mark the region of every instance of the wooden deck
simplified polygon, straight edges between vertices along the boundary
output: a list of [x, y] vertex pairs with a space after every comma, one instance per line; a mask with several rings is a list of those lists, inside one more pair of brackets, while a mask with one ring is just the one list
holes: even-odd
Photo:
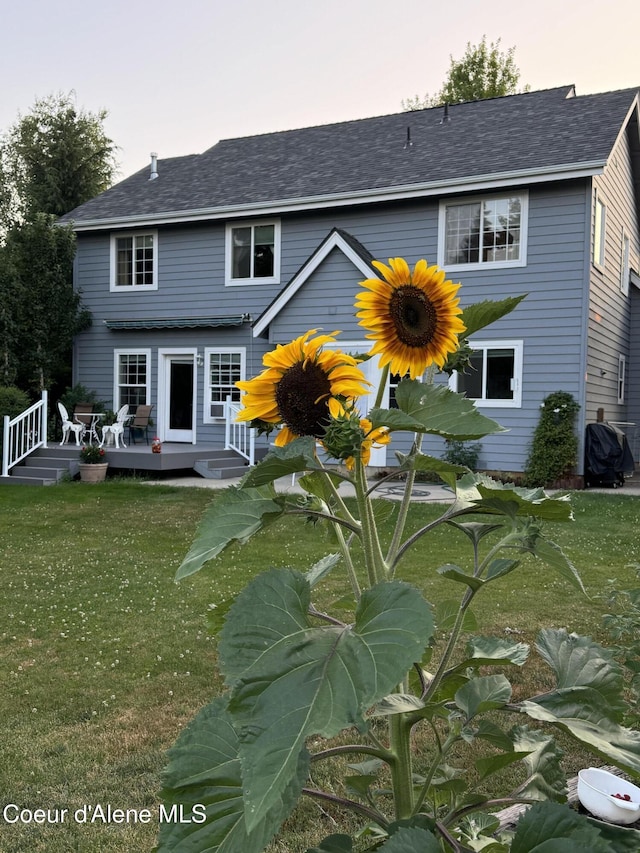
[[[151, 445], [137, 443], [118, 448], [105, 446], [105, 461], [109, 463], [109, 473], [151, 473], [159, 477], [164, 473], [195, 472], [206, 478], [221, 479], [240, 476], [246, 472], [248, 462], [237, 453], [209, 444], [163, 443], [161, 453], [152, 453]], [[74, 443], [61, 446], [56, 441], [45, 448], [39, 448], [20, 464], [12, 469], [9, 477], [0, 478], [0, 482], [11, 484], [40, 485], [50, 485], [68, 476], [75, 477], [79, 470], [79, 448]]]

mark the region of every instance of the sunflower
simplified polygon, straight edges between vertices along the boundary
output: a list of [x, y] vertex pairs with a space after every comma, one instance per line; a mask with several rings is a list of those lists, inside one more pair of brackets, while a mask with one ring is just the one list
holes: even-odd
[[318, 330], [311, 330], [286, 345], [280, 345], [264, 356], [263, 363], [266, 369], [253, 379], [236, 383], [238, 388], [246, 393], [238, 420], [247, 421], [260, 421], [267, 424], [283, 426], [274, 443], [281, 447], [300, 436], [322, 437], [330, 418], [338, 416], [343, 410], [343, 401], [368, 393], [368, 384], [353, 357], [337, 350], [322, 350], [325, 344], [335, 342], [336, 332], [311, 338]]
[[466, 330], [459, 316], [462, 312], [456, 294], [460, 286], [445, 279], [445, 272], [436, 265], [429, 267], [424, 259], [417, 261], [412, 274], [404, 258], [391, 258], [388, 266], [378, 261], [372, 262], [385, 279], [371, 278], [360, 283], [370, 291], [358, 293], [355, 303], [361, 325], [371, 331], [366, 337], [376, 341], [370, 355], [382, 354], [380, 367], [390, 364], [390, 372], [402, 375], [409, 373], [413, 380], [421, 375], [432, 362], [442, 369], [449, 354], [458, 350], [458, 336]]
[[[378, 448], [382, 446], [390, 443], [391, 437], [389, 431], [384, 427], [373, 429], [371, 421], [366, 418], [360, 418], [360, 426], [363, 436], [360, 453], [363, 465], [368, 465], [370, 459], [372, 447]], [[355, 458], [352, 456], [346, 459], [345, 464], [348, 470], [352, 470], [355, 464]]]

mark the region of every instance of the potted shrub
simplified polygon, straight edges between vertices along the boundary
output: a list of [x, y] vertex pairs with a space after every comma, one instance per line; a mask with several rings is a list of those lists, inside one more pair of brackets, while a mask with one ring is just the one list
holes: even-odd
[[109, 463], [105, 461], [106, 454], [103, 448], [96, 445], [89, 444], [82, 447], [80, 451], [80, 461], [79, 468], [81, 481], [91, 483], [95, 483], [104, 481]]

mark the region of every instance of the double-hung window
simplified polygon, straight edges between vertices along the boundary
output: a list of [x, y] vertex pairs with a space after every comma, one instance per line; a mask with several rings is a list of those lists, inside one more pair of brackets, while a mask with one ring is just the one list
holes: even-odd
[[228, 395], [236, 402], [240, 401], [241, 393], [234, 383], [245, 379], [245, 367], [246, 357], [244, 348], [224, 348], [214, 349], [206, 348], [205, 353], [206, 377], [204, 421], [208, 423], [217, 422], [224, 417], [224, 405]]
[[622, 236], [621, 259], [621, 274], [620, 287], [622, 294], [626, 296], [629, 294], [630, 272], [630, 239], [628, 234], [624, 230]]
[[113, 235], [111, 239], [111, 291], [119, 291], [141, 289], [157, 289], [157, 233], [153, 231]]
[[150, 370], [151, 354], [149, 350], [116, 350], [114, 354], [114, 373], [115, 377], [114, 400], [114, 410], [118, 410], [123, 404], [128, 404], [131, 412], [139, 405], [148, 405], [150, 397]]
[[280, 221], [274, 220], [248, 223], [229, 223], [226, 228], [226, 260], [225, 279], [227, 285], [262, 284], [280, 283]]
[[511, 196], [476, 198], [441, 202], [439, 216], [439, 241], [438, 264], [449, 270], [524, 266], [526, 262], [527, 223], [528, 217], [528, 196], [526, 192]]
[[517, 408], [521, 406], [523, 350], [523, 341], [472, 341], [469, 342], [472, 350], [470, 364], [464, 373], [453, 373], [450, 382], [450, 387], [475, 401], [480, 406], [503, 407]]
[[624, 355], [620, 354], [618, 358], [617, 399], [618, 404], [624, 404], [625, 402], [626, 365], [626, 358]]

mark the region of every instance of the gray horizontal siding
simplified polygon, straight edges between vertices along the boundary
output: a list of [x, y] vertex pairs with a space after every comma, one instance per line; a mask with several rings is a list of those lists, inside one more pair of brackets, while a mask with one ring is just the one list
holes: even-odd
[[[224, 225], [216, 223], [158, 229], [159, 286], [156, 292], [109, 293], [109, 235], [80, 235], [77, 263], [77, 278], [85, 303], [94, 316], [94, 328], [78, 337], [76, 344], [76, 379], [93, 388], [107, 401], [113, 394], [113, 348], [139, 346], [153, 349], [152, 403], [156, 398], [157, 347], [247, 346], [248, 375], [260, 371], [262, 354], [278, 342], [285, 342], [309, 329], [342, 330], [342, 339], [362, 339], [366, 332], [358, 325], [353, 304], [362, 276], [340, 252], [334, 250], [271, 324], [268, 340], [252, 339], [249, 328], [110, 333], [101, 322], [106, 319], [224, 315], [248, 312], [255, 318], [261, 314], [334, 227], [343, 228], [360, 241], [373, 256], [385, 261], [390, 257], [403, 256], [412, 264], [423, 256], [435, 263], [437, 248], [438, 206], [434, 201], [384, 205], [282, 217], [281, 286], [224, 287]], [[482, 409], [508, 428], [510, 432], [482, 440], [481, 467], [512, 471], [523, 471], [542, 399], [554, 390], [567, 390], [579, 399], [584, 364], [583, 343], [585, 290], [584, 281], [586, 198], [583, 182], [536, 187], [529, 192], [528, 264], [522, 268], [466, 272], [460, 276], [462, 304], [528, 293], [528, 299], [513, 313], [478, 335], [484, 339], [523, 339], [524, 345], [523, 406], [519, 409]], [[221, 427], [198, 425], [198, 439], [212, 441], [221, 436]], [[428, 438], [425, 450], [441, 453], [443, 442]], [[395, 441], [388, 455], [391, 462], [394, 449], [407, 450], [406, 443]], [[198, 410], [201, 418], [203, 381], [200, 376]]]
[[[640, 409], [637, 356], [631, 343], [631, 295], [626, 296], [621, 292], [622, 246], [623, 230], [631, 239], [631, 266], [638, 265], [639, 241], [637, 200], [634, 195], [631, 156], [627, 135], [623, 133], [602, 176], [594, 177], [593, 188], [606, 207], [605, 242], [605, 265], [603, 270], [590, 263], [589, 338], [586, 391], [587, 399], [586, 413], [588, 422], [596, 420], [598, 409], [603, 408], [605, 420], [620, 421], [635, 420]], [[625, 404], [618, 404], [617, 376], [619, 355], [626, 356], [628, 375]]]

